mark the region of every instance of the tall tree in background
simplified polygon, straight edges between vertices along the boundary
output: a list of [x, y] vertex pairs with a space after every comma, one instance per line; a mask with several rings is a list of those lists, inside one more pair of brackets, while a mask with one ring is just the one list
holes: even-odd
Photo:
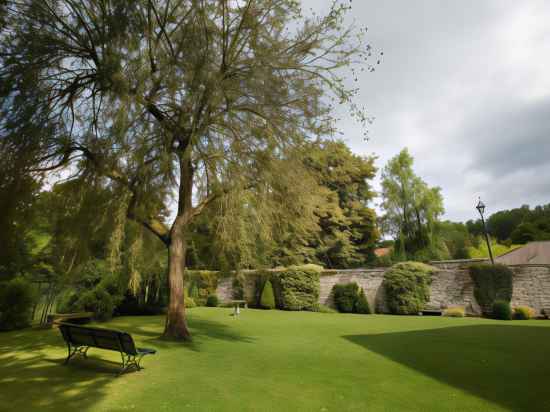
[[[33, 169], [44, 171], [70, 166], [76, 174], [92, 174], [108, 178], [127, 206], [127, 216], [140, 224], [164, 243], [169, 251], [169, 280], [170, 296], [164, 335], [173, 338], [189, 339], [183, 299], [183, 279], [186, 250], [186, 232], [193, 221], [210, 204], [231, 205], [219, 199], [232, 192], [235, 200], [254, 189], [256, 195], [285, 202], [284, 192], [295, 188], [281, 171], [280, 162], [291, 158], [288, 149], [302, 144], [307, 136], [332, 133], [331, 101], [347, 102], [355, 93], [344, 86], [339, 69], [370, 54], [369, 47], [352, 40], [352, 32], [341, 27], [347, 6], [334, 4], [326, 16], [303, 19], [297, 2], [290, 0], [205, 1], [191, 0], [122, 0], [114, 2], [107, 0], [4, 0], [5, 24], [0, 41], [0, 94], [3, 137], [38, 142]], [[175, 217], [169, 225], [158, 219], [158, 201], [166, 203], [173, 191], [177, 202]], [[24, 135], [17, 131], [22, 126], [35, 128]], [[31, 94], [33, 99], [20, 98]]]
[[396, 241], [396, 252], [403, 255], [412, 255], [420, 250], [435, 246], [433, 237], [435, 224], [444, 211], [442, 197], [440, 188], [436, 187], [431, 188], [419, 177], [413, 171], [413, 159], [406, 148], [389, 161], [382, 171], [382, 207], [385, 213], [381, 220], [385, 232], [393, 236]]
[[318, 241], [314, 243], [319, 262], [328, 267], [352, 267], [364, 264], [379, 238], [375, 211], [368, 206], [375, 196], [369, 182], [374, 178], [376, 171], [374, 164], [375, 157], [365, 157], [356, 155], [341, 141], [325, 141], [310, 142], [305, 159], [306, 166], [313, 171], [320, 185], [329, 190], [324, 208], [319, 210], [321, 230]]

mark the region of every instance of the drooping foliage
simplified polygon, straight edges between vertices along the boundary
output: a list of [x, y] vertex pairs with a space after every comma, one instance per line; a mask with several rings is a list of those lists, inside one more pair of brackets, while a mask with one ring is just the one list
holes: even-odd
[[383, 285], [387, 304], [390, 312], [394, 314], [409, 315], [417, 314], [424, 309], [424, 305], [430, 300], [430, 295], [431, 275], [435, 272], [435, 268], [425, 264], [417, 262], [402, 262], [396, 264], [386, 271], [384, 275]]
[[[32, 159], [37, 169], [48, 170], [70, 166], [78, 172], [101, 176], [128, 194], [127, 216], [159, 238], [169, 250], [168, 279], [171, 299], [164, 332], [167, 337], [186, 339], [190, 336], [185, 320], [183, 276], [190, 224], [211, 204], [218, 202], [221, 234], [248, 233], [245, 226], [232, 226], [223, 216], [232, 216], [234, 208], [245, 214], [249, 197], [280, 199], [288, 197], [284, 190], [296, 188], [279, 171], [289, 159], [297, 171], [299, 163], [292, 161], [291, 148], [302, 145], [307, 137], [334, 133], [333, 102], [350, 102], [357, 90], [345, 86], [341, 69], [372, 54], [370, 47], [360, 44], [361, 37], [343, 26], [348, 4], [334, 3], [326, 15], [304, 18], [295, 0], [206, 1], [124, 0], [114, 2], [105, 0], [6, 0], [3, 10], [5, 23], [0, 40], [0, 99], [1, 136], [37, 143]], [[169, 223], [157, 218], [157, 203], [165, 204], [174, 193], [177, 211]], [[350, 108], [361, 122], [367, 119], [353, 104]], [[288, 202], [293, 213], [304, 213], [294, 207], [297, 203]], [[276, 223], [278, 215], [262, 214], [273, 218], [267, 221]], [[231, 191], [234, 200], [221, 200]], [[241, 242], [222, 242], [224, 248]], [[257, 223], [257, 218], [239, 221]]]

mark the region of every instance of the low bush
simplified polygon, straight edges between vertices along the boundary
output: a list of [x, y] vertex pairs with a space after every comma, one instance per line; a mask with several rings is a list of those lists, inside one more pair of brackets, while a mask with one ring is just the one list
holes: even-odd
[[393, 265], [385, 274], [383, 284], [388, 307], [393, 314], [401, 314], [405, 315], [412, 314], [418, 314], [424, 307], [430, 298], [430, 292], [431, 276], [436, 269], [428, 265], [417, 262], [403, 262]]
[[104, 261], [98, 260], [90, 260], [83, 265], [77, 272], [76, 278], [73, 284], [73, 288], [63, 296], [58, 305], [58, 312], [64, 313], [81, 312], [93, 312], [96, 320], [103, 321], [111, 319], [116, 307], [124, 300], [124, 296], [116, 275], [111, 273], [108, 269]]
[[368, 301], [365, 294], [364, 290], [361, 288], [359, 293], [358, 296], [355, 307], [355, 312], [361, 314], [369, 314], [371, 313]]
[[216, 293], [218, 282], [219, 274], [218, 272], [203, 270], [186, 270], [185, 274], [188, 280], [189, 284], [188, 292], [189, 296], [193, 298], [198, 305], [203, 306], [207, 303], [208, 296]]
[[492, 316], [494, 319], [505, 320], [512, 320], [512, 309], [510, 303], [507, 301], [502, 300], [498, 300], [493, 303], [492, 308]]
[[0, 283], [0, 330], [13, 330], [23, 328], [29, 326], [32, 320], [32, 310], [38, 298], [38, 294], [35, 287], [25, 279], [18, 277], [6, 282]]
[[359, 288], [358, 284], [354, 282], [351, 283], [334, 285], [332, 291], [334, 303], [339, 312], [344, 313], [357, 313], [368, 314], [370, 313], [370, 309], [364, 290]]
[[356, 304], [358, 298], [359, 286], [354, 282], [350, 283], [344, 284], [338, 284], [334, 285], [332, 290], [334, 303], [338, 311], [342, 313], [354, 313]]
[[444, 310], [443, 316], [450, 317], [464, 317], [465, 315], [465, 308], [463, 307], [458, 306], [456, 307], [451, 307]]
[[533, 308], [526, 306], [518, 306], [514, 308], [513, 313], [513, 318], [517, 320], [528, 320], [533, 318], [536, 316], [536, 312]]
[[301, 266], [292, 266], [272, 277], [274, 289], [278, 289], [280, 296], [280, 305], [282, 309], [289, 310], [312, 310], [318, 301], [320, 290], [320, 283], [319, 279], [322, 268], [316, 265], [305, 265]]
[[491, 315], [493, 305], [495, 301], [501, 301], [510, 302], [512, 296], [513, 288], [512, 279], [513, 275], [511, 271], [507, 266], [500, 264], [476, 264], [469, 267], [470, 275], [474, 284], [474, 295], [482, 310], [483, 314], [487, 316]]
[[261, 294], [260, 305], [263, 309], [271, 309], [275, 308], [275, 301], [272, 284], [268, 279], [265, 283]]
[[212, 294], [208, 296], [206, 302], [206, 306], [211, 307], [217, 307], [219, 303], [219, 300], [217, 296], [218, 295]]

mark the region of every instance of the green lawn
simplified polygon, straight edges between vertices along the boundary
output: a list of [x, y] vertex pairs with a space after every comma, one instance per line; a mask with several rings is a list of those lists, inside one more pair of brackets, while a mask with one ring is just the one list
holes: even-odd
[[550, 321], [520, 321], [502, 322], [480, 319], [328, 314], [296, 312], [245, 310], [239, 319], [231, 318], [229, 309], [195, 308], [190, 311], [190, 324], [195, 336], [193, 344], [180, 344], [157, 339], [163, 324], [162, 317], [138, 317], [118, 318], [103, 326], [130, 331], [140, 346], [157, 348], [159, 353], [144, 359], [145, 370], [116, 377], [118, 355], [112, 352], [90, 349], [90, 359], [76, 359], [67, 366], [61, 366], [66, 350], [57, 330], [26, 330], [0, 334], [0, 411], [107, 411], [130, 410], [155, 411], [400, 411], [544, 411], [550, 410]]

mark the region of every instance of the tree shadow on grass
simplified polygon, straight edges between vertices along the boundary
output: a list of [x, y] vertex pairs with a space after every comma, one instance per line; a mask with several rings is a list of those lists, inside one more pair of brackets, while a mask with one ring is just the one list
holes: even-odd
[[192, 340], [188, 342], [177, 342], [163, 338], [157, 333], [137, 329], [136, 333], [151, 337], [149, 339], [145, 339], [144, 342], [150, 343], [155, 347], [167, 349], [168, 348], [183, 347], [193, 351], [200, 352], [202, 347], [207, 341], [218, 340], [227, 341], [237, 343], [251, 343], [255, 340], [250, 337], [244, 336], [229, 325], [219, 322], [208, 320], [195, 318], [189, 320], [189, 328], [192, 336]]
[[66, 350], [63, 342], [55, 330], [27, 330], [0, 334], [0, 411], [42, 411], [46, 410], [69, 411], [77, 410], [84, 411], [90, 409], [105, 396], [105, 385], [114, 379], [114, 365], [106, 364], [92, 360], [83, 360], [81, 365], [79, 359], [72, 365], [63, 366]]
[[373, 335], [351, 335], [344, 338], [367, 349], [422, 373], [428, 376], [515, 411], [550, 411], [550, 399], [547, 394], [550, 381], [550, 328], [531, 326], [493, 325], [475, 325]]

